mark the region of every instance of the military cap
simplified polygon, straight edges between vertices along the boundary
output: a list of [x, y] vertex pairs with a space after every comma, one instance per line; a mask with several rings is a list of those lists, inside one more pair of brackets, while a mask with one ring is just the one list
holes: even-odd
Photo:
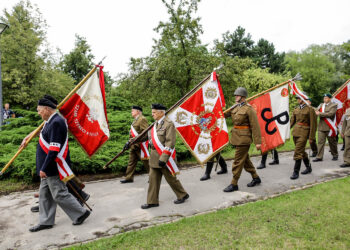
[[142, 112], [142, 110], [143, 112], [142, 107], [134, 105], [133, 104], [132, 109], [134, 109], [138, 110]]
[[332, 95], [330, 93], [326, 93], [325, 95], [324, 93], [324, 97], [332, 98]]
[[43, 98], [38, 101], [38, 106], [46, 106], [50, 107], [54, 109], [56, 109], [57, 105], [57, 103], [58, 103], [56, 99], [49, 95], [45, 95]]
[[235, 90], [234, 95], [235, 96], [241, 96], [246, 97], [248, 96], [248, 92], [247, 92], [246, 88], [242, 87], [239, 87]]
[[166, 107], [161, 104], [152, 104], [151, 109], [160, 110], [166, 110]]

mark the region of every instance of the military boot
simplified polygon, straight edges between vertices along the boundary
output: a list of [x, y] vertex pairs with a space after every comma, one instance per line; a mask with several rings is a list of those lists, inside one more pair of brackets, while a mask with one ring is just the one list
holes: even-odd
[[294, 171], [291, 177], [289, 178], [293, 180], [295, 179], [298, 179], [299, 177], [299, 173], [301, 165], [301, 159], [297, 160], [296, 159], [294, 167]]
[[271, 165], [278, 165], [279, 163], [278, 153], [277, 150], [273, 150], [273, 161], [268, 164]]
[[304, 165], [305, 163], [306, 169], [300, 173], [302, 174], [303, 174], [303, 175], [311, 173], [312, 171], [311, 165], [309, 160], [307, 157], [303, 159]]
[[218, 174], [223, 174], [227, 173], [227, 165], [223, 157], [221, 156], [220, 155], [218, 162], [219, 160], [219, 164], [221, 168], [221, 170], [216, 173]]
[[207, 162], [206, 169], [204, 176], [203, 175], [200, 179], [200, 181], [204, 181], [210, 179], [210, 174], [212, 170], [214, 163], [215, 162]]
[[268, 153], [266, 153], [262, 155], [261, 163], [260, 164], [257, 168], [258, 169], [262, 169], [266, 168], [266, 162]]

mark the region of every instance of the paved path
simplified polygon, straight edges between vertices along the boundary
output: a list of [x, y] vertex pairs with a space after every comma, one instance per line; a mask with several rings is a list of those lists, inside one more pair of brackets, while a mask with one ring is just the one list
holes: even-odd
[[[36, 204], [36, 200], [33, 196], [33, 191], [14, 193], [10, 195], [0, 197], [0, 249], [40, 249], [55, 248], [75, 243], [89, 240], [147, 226], [175, 220], [183, 217], [228, 207], [250, 201], [273, 196], [293, 189], [339, 177], [350, 175], [350, 169], [342, 169], [338, 167], [342, 162], [342, 150], [338, 161], [332, 161], [327, 147], [323, 162], [312, 164], [313, 172], [294, 181], [289, 179], [293, 168], [292, 152], [280, 153], [280, 165], [268, 167], [258, 172], [262, 180], [262, 185], [250, 188], [245, 185], [252, 180], [247, 172], [243, 171], [239, 184], [240, 192], [226, 193], [222, 191], [231, 182], [232, 174], [217, 175], [213, 172], [211, 180], [202, 182], [198, 180], [204, 174], [204, 169], [197, 167], [181, 171], [179, 178], [190, 195], [190, 199], [183, 204], [176, 205], [172, 202], [176, 197], [163, 178], [160, 194], [160, 207], [144, 210], [139, 207], [146, 202], [146, 197], [148, 184], [146, 175], [136, 176], [134, 183], [120, 184], [119, 179], [95, 182], [86, 184], [86, 191], [91, 194], [89, 204], [93, 209], [91, 216], [81, 226], [72, 226], [71, 222], [61, 209], [57, 211], [55, 228], [35, 233], [29, 233], [28, 228], [36, 224], [39, 216], [30, 212], [30, 207]], [[259, 165], [260, 157], [253, 157], [252, 161], [255, 166]], [[233, 161], [228, 161], [230, 167]], [[272, 159], [269, 154], [268, 162]], [[302, 170], [306, 167], [302, 166]]]

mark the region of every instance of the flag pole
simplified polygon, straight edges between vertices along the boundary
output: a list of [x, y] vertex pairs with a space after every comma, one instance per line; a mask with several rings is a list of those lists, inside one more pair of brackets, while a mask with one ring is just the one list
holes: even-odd
[[350, 82], [350, 79], [348, 79], [345, 83], [340, 86], [333, 94], [332, 96], [334, 97], [336, 95]]
[[[207, 76], [198, 84], [184, 96], [167, 110], [165, 113], [165, 115], [166, 115], [179, 105], [182, 101], [191, 95], [196, 91], [197, 91], [200, 86], [211, 77], [211, 74], [210, 74]], [[155, 123], [156, 122], [153, 123], [141, 133], [137, 136], [131, 139], [129, 146], [133, 145], [133, 144], [137, 143], [142, 140], [142, 139], [149, 130], [152, 129], [152, 128]], [[104, 169], [105, 169], [120, 156], [127, 150], [124, 149], [121, 151], [108, 162], [103, 168]], [[220, 69], [224, 66], [222, 65], [219, 66], [212, 71], [215, 71]]]
[[92, 210], [91, 208], [82, 197], [72, 185], [68, 182], [67, 183], [67, 184], [73, 191], [77, 196], [82, 203], [86, 205], [89, 209], [91, 212]]
[[[1, 171], [0, 174], [1, 177], [3, 174], [7, 169], [14, 161], [18, 156], [24, 149], [34, 137], [38, 135], [45, 123], [46, 122], [42, 122], [40, 126], [33, 131], [30, 136], [22, 147], [21, 146], [17, 152], [5, 166]], [[106, 58], [104, 57], [99, 63], [99, 64], [94, 66], [90, 71], [70, 93], [57, 105], [57, 109], [61, 108], [67, 100], [75, 94], [78, 90], [90, 77], [96, 70], [98, 66], [98, 65], [102, 64], [102, 61]]]
[[[295, 77], [279, 84], [255, 95], [246, 99], [246, 102], [248, 102], [262, 95], [271, 91], [288, 83], [292, 81], [299, 80], [301, 80], [301, 75], [298, 73]], [[238, 105], [236, 104], [235, 104], [223, 112], [225, 114], [229, 112]]]

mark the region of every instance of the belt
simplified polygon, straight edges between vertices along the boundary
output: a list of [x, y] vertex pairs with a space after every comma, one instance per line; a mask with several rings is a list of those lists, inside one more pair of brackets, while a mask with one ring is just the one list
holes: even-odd
[[298, 122], [300, 123], [296, 123], [299, 125], [309, 127], [310, 125], [306, 123], [304, 123]]
[[234, 128], [237, 129], [249, 129], [250, 127], [251, 126], [246, 126], [242, 125], [242, 126], [235, 125]]

